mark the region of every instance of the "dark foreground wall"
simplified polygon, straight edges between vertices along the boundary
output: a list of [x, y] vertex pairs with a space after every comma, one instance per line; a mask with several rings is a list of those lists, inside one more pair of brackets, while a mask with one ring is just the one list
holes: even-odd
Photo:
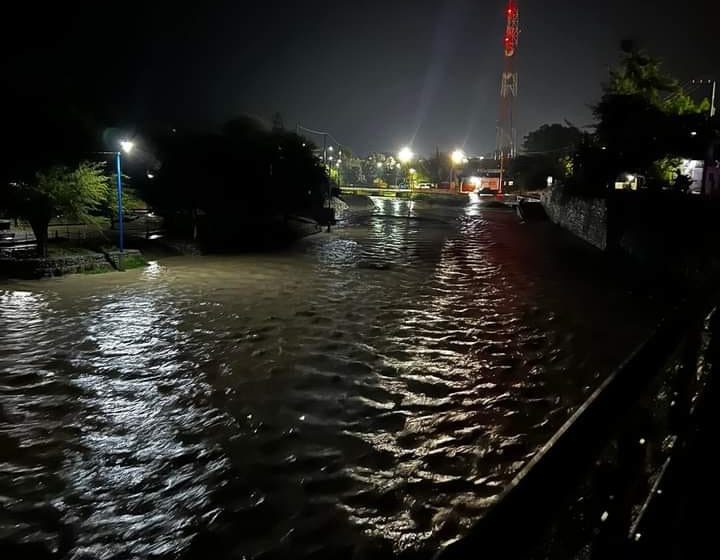
[[602, 250], [608, 249], [608, 207], [607, 200], [599, 198], [588, 198], [569, 195], [560, 187], [556, 187], [543, 192], [541, 196], [542, 203], [551, 221], [557, 224], [596, 247]]

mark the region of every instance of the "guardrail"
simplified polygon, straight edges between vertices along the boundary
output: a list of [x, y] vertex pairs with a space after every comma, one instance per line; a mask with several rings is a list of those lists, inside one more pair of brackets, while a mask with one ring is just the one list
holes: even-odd
[[713, 309], [707, 316], [697, 307], [690, 307], [662, 323], [654, 334], [631, 355], [624, 364], [611, 374], [513, 480], [467, 536], [446, 546], [436, 557], [441, 560], [476, 558], [528, 559], [623, 558], [663, 557], [677, 498], [685, 490], [677, 481], [686, 480], [688, 454], [693, 447], [697, 431], [705, 421], [708, 394], [714, 394], [709, 356], [720, 356], [720, 315]]

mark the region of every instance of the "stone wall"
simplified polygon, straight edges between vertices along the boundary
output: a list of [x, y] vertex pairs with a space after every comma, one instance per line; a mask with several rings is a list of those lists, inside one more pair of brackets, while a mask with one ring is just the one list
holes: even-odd
[[0, 275], [12, 278], [33, 279], [76, 273], [91, 272], [105, 272], [113, 270], [112, 266], [104, 255], [100, 253], [95, 254], [62, 256], [43, 258], [0, 258]]
[[550, 220], [564, 228], [594, 246], [604, 251], [608, 248], [608, 207], [607, 200], [599, 198], [588, 198], [568, 195], [560, 186], [544, 191], [541, 196], [541, 200]]
[[[120, 269], [120, 255], [118, 251], [103, 253], [91, 253], [80, 255], [55, 256], [46, 258], [22, 258], [0, 257], [0, 277], [27, 279], [35, 279], [79, 273], [101, 273]], [[122, 268], [134, 268], [146, 264], [141, 251], [131, 249], [124, 252]]]

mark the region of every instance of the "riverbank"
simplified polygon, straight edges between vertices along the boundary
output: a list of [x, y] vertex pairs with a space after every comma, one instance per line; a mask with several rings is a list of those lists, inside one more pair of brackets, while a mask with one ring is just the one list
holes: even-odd
[[41, 257], [0, 257], [0, 278], [27, 279], [31, 280], [73, 274], [98, 274], [141, 267], [146, 265], [146, 261], [142, 253], [137, 250], [126, 250], [123, 254], [118, 251], [98, 252], [86, 251]]

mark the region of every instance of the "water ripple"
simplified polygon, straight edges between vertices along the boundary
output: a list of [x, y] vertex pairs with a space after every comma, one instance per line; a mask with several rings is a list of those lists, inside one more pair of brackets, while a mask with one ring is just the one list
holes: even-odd
[[[487, 508], [503, 486], [564, 419], [598, 377], [620, 359], [654, 320], [645, 306], [632, 296], [625, 277], [593, 253], [550, 227], [520, 225], [510, 213], [490, 210], [412, 206], [396, 201], [332, 234], [310, 238], [288, 253], [268, 256], [172, 259], [142, 271], [11, 285], [0, 292], [0, 542], [37, 543], [63, 551], [68, 558], [391, 558], [411, 554], [429, 558], [440, 543], [463, 533]], [[583, 260], [588, 274], [614, 288], [587, 300], [584, 279], [566, 267], [568, 253]], [[595, 344], [600, 333], [606, 345]]]

